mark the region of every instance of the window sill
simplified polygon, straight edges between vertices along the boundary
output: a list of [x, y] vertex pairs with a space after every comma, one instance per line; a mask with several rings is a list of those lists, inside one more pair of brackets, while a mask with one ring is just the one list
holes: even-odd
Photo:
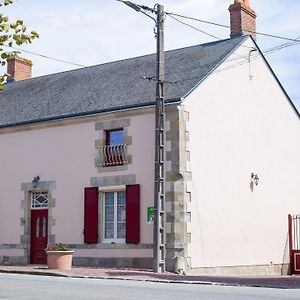
[[76, 249], [153, 249], [153, 244], [125, 244], [127, 243], [121, 244], [114, 244], [101, 243], [97, 244], [69, 244], [70, 247]]
[[98, 172], [106, 172], [115, 171], [126, 170], [128, 169], [128, 165], [122, 165], [118, 166], [108, 166], [104, 167], [98, 166]]

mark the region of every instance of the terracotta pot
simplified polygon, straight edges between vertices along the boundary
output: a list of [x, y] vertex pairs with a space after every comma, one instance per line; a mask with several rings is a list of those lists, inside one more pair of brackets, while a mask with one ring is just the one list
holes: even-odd
[[47, 264], [49, 269], [67, 270], [71, 270], [72, 266], [72, 258], [74, 251], [46, 251], [47, 257]]

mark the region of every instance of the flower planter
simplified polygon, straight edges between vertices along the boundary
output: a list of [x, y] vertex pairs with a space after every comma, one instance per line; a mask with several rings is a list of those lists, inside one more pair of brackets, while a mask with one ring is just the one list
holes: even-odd
[[46, 251], [47, 257], [47, 264], [49, 269], [67, 270], [71, 270], [72, 266], [72, 259], [74, 251]]

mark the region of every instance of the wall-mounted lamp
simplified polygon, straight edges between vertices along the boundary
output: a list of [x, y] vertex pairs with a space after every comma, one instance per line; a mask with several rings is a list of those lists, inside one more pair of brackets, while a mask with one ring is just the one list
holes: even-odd
[[36, 188], [40, 179], [40, 176], [35, 176], [32, 181], [33, 187], [34, 188]]
[[254, 182], [256, 186], [257, 186], [259, 182], [259, 178], [257, 174], [251, 173], [251, 181]]

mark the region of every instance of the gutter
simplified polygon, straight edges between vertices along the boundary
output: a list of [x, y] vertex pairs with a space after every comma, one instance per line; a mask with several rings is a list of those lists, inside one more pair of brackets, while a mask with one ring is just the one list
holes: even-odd
[[[2, 125], [0, 125], [0, 129], [28, 125], [61, 120], [70, 119], [74, 119], [94, 116], [107, 113], [113, 113], [122, 111], [135, 110], [142, 108], [150, 107], [154, 107], [155, 106], [155, 102], [147, 102], [143, 104], [135, 104], [123, 106], [121, 106], [117, 108], [110, 108], [90, 111], [86, 112], [76, 113], [72, 113], [60, 116], [56, 116], [37, 119], [28, 121], [18, 122]], [[179, 104], [182, 100], [182, 98], [172, 98], [174, 99], [169, 99], [165, 100], [165, 104], [168, 105]]]

